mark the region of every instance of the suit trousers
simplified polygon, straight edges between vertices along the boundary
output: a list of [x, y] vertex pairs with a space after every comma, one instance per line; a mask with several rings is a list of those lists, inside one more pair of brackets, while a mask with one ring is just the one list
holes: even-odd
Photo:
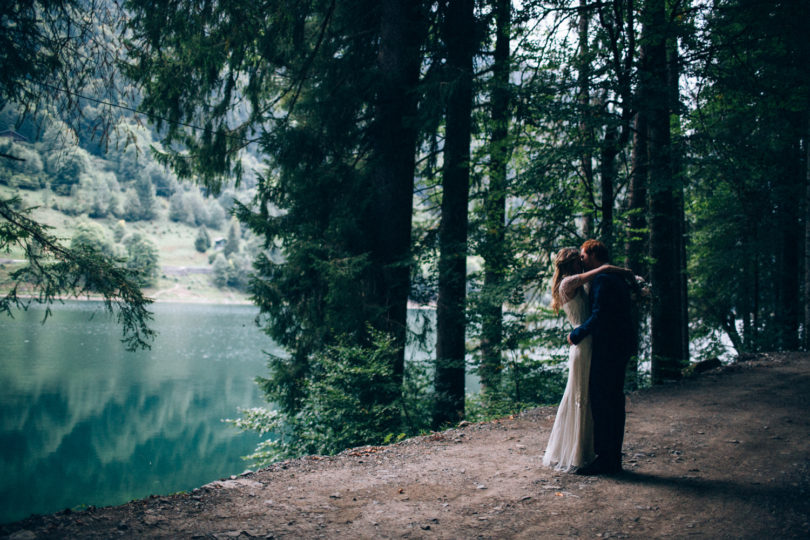
[[627, 359], [593, 357], [590, 376], [590, 397], [594, 426], [594, 450], [598, 457], [607, 464], [620, 466], [625, 424], [625, 409], [624, 382]]

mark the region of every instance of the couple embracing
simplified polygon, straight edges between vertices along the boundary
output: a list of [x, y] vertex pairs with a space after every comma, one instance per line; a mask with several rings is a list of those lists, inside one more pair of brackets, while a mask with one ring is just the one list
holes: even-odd
[[630, 270], [607, 264], [609, 257], [607, 248], [599, 241], [587, 240], [580, 249], [564, 248], [557, 254], [552, 282], [552, 308], [558, 310], [562, 307], [574, 329], [569, 335], [569, 375], [543, 460], [544, 465], [585, 475], [618, 473], [622, 471], [621, 457], [625, 420], [624, 374], [627, 363], [635, 350], [635, 330], [633, 322], [629, 281], [636, 282]]

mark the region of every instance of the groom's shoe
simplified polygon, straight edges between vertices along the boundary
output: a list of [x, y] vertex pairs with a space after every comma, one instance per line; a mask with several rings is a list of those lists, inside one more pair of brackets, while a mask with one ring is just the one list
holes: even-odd
[[573, 473], [577, 475], [588, 476], [592, 476], [596, 475], [603, 474], [601, 467], [595, 462], [592, 463], [579, 468]]
[[593, 462], [576, 470], [574, 474], [587, 476], [602, 475], [612, 475], [619, 474], [622, 472], [621, 461], [610, 460], [610, 461], [598, 457]]
[[618, 475], [622, 473], [623, 469], [620, 463], [613, 463], [613, 464], [603, 467], [603, 474], [608, 475]]
[[621, 457], [621, 454], [620, 454], [614, 458], [606, 460], [605, 474], [614, 475], [623, 473]]

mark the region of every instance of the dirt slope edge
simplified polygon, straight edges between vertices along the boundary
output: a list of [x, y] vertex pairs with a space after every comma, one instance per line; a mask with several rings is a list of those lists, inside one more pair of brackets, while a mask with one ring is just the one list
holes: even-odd
[[539, 464], [553, 420], [554, 408], [537, 408], [518, 417], [471, 425], [386, 446], [356, 448], [332, 457], [309, 457], [281, 463], [260, 471], [211, 483], [188, 494], [152, 497], [120, 506], [35, 517], [0, 527], [0, 536], [10, 538], [252, 538], [540, 538], [563, 537], [616, 538], [810, 538], [810, 357], [805, 353], [764, 355], [675, 384], [629, 394], [623, 475], [612, 477], [581, 477], [545, 469]]

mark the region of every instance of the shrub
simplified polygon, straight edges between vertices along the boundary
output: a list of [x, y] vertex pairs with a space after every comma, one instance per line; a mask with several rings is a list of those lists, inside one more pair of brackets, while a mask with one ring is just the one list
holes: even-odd
[[83, 211], [88, 213], [89, 217], [94, 218], [101, 218], [116, 214], [120, 211], [118, 195], [120, 189], [114, 174], [107, 172], [97, 172], [97, 174], [91, 175], [83, 175], [79, 183], [77, 197], [82, 203], [83, 207]]
[[229, 422], [243, 429], [273, 434], [258, 446], [255, 453], [246, 457], [261, 465], [280, 459], [308, 454], [333, 454], [362, 444], [383, 444], [404, 437], [399, 389], [394, 381], [392, 359], [395, 353], [392, 340], [381, 333], [375, 333], [373, 343], [367, 347], [341, 344], [327, 348], [312, 359], [312, 369], [307, 387], [307, 396], [300, 411], [293, 415], [260, 408], [241, 411], [244, 417]]
[[218, 287], [223, 288], [227, 286], [230, 273], [231, 273], [231, 264], [222, 253], [218, 253], [215, 258], [213, 264], [213, 283]]
[[225, 257], [222, 253], [217, 253], [213, 260], [213, 284], [220, 288], [229, 287], [242, 291], [246, 291], [248, 287], [250, 279], [250, 274], [252, 270], [252, 261], [247, 255], [233, 254], [229, 257]]
[[4, 183], [10, 187], [15, 188], [29, 190], [38, 190], [44, 187], [46, 184], [42, 177], [38, 175], [31, 176], [27, 174], [19, 173], [7, 175], [0, 171], [0, 183]]
[[140, 200], [136, 191], [130, 188], [125, 192], [122, 211], [121, 212], [121, 216], [128, 221], [136, 221], [140, 220], [143, 213], [142, 210]]
[[150, 220], [154, 218], [155, 214], [155, 189], [151, 182], [150, 177], [145, 174], [142, 174], [137, 177], [134, 188], [139, 200], [140, 212], [139, 220]]
[[63, 153], [59, 153], [51, 159], [50, 165], [51, 175], [51, 187], [54, 192], [61, 195], [69, 195], [72, 187], [80, 182], [81, 175], [86, 173], [90, 168], [89, 158], [86, 151], [75, 148]]
[[123, 241], [127, 252], [126, 267], [136, 273], [139, 286], [144, 287], [154, 286], [157, 282], [159, 267], [159, 257], [157, 248], [151, 240], [139, 233], [135, 233], [127, 237]]
[[174, 192], [176, 185], [176, 181], [171, 174], [157, 164], [150, 164], [147, 168], [145, 172], [148, 176], [152, 185], [154, 186], [156, 196], [167, 198]]
[[110, 257], [114, 256], [115, 250], [113, 243], [110, 241], [106, 231], [102, 226], [94, 222], [86, 221], [81, 221], [76, 227], [75, 231], [71, 240], [70, 247], [75, 250], [84, 250], [99, 253], [105, 256]]
[[217, 230], [221, 229], [224, 225], [226, 220], [226, 213], [225, 211], [216, 199], [208, 199], [207, 210], [208, 216], [205, 225], [212, 229]]
[[182, 191], [176, 191], [169, 199], [169, 211], [168, 216], [171, 221], [186, 223], [188, 222], [189, 210], [186, 204], [184, 194]]
[[234, 253], [238, 253], [240, 248], [240, 242], [241, 230], [238, 221], [232, 218], [229, 226], [226, 244], [224, 248], [224, 253], [226, 257]]
[[118, 220], [115, 225], [113, 232], [113, 237], [116, 242], [121, 242], [124, 237], [126, 233], [126, 225], [124, 220]]
[[42, 159], [36, 149], [24, 144], [15, 143], [9, 140], [0, 141], [0, 153], [12, 156], [19, 159], [0, 159], [0, 182], [15, 188], [35, 190], [40, 189], [46, 185]]
[[203, 226], [198, 229], [198, 233], [194, 244], [195, 248], [198, 252], [203, 253], [207, 251], [211, 246], [211, 240], [206, 228]]

